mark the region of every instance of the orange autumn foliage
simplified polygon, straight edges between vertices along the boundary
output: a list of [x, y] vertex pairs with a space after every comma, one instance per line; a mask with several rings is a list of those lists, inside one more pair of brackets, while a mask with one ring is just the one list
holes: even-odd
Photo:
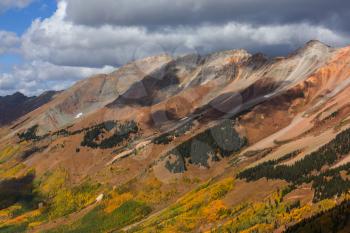
[[105, 206], [106, 206], [104, 210], [107, 213], [111, 213], [116, 209], [121, 206], [121, 205], [127, 201], [132, 199], [133, 197], [134, 196], [130, 193], [124, 193], [122, 194], [112, 194], [112, 198], [106, 202]]
[[214, 221], [219, 219], [220, 217], [220, 212], [221, 212], [227, 209], [227, 208], [223, 201], [221, 200], [216, 200], [212, 202], [209, 205], [203, 209], [203, 213], [206, 218], [210, 221]]

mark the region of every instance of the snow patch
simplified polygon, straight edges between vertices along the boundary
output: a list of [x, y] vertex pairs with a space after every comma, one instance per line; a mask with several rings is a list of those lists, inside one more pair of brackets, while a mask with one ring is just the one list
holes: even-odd
[[78, 113], [75, 117], [75, 119], [78, 119], [83, 116], [83, 115], [82, 111], [81, 113]]

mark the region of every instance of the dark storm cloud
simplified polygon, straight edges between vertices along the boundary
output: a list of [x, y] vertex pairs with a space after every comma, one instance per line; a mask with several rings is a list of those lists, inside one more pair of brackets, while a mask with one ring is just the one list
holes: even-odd
[[270, 24], [285, 24], [305, 22], [313, 24], [320, 24], [340, 30], [345, 30], [350, 29], [350, 1], [346, 0], [200, 0], [178, 0], [174, 1], [166, 0], [88, 0], [68, 0], [67, 14], [67, 18], [78, 24], [97, 26], [107, 24], [128, 26], [133, 25], [152, 27], [162, 26], [191, 25], [200, 24], [206, 22], [218, 24], [226, 23], [232, 21], [257, 25]]
[[[193, 24], [160, 25], [151, 29], [145, 25], [122, 25], [110, 23], [100, 27], [76, 23], [67, 20], [69, 5], [74, 0], [61, 0], [54, 15], [47, 19], [34, 21], [31, 26], [22, 37], [22, 51], [27, 59], [48, 61], [53, 64], [61, 66], [74, 66], [99, 68], [105, 65], [114, 66], [119, 66], [136, 59], [162, 53], [177, 54], [179, 50], [191, 53], [209, 53], [222, 50], [243, 48], [251, 52], [262, 52], [271, 56], [278, 55], [285, 55], [292, 50], [304, 45], [308, 40], [316, 39], [333, 46], [342, 46], [348, 43], [348, 36], [323, 25], [316, 25], [309, 22], [293, 23], [285, 23], [255, 24], [244, 22], [230, 21], [226, 23], [212, 22]], [[172, 1], [158, 0], [157, 8], [154, 0], [150, 0], [143, 2], [133, 3], [138, 7], [132, 7], [128, 1], [118, 1], [119, 5], [114, 1], [107, 5], [107, 0], [92, 3], [88, 0], [84, 0], [85, 4], [80, 5], [86, 15], [93, 18], [94, 15], [112, 15], [112, 11], [121, 20], [132, 19], [142, 17], [138, 13], [142, 7], [145, 15], [154, 15], [160, 19], [166, 16], [160, 11], [167, 1], [169, 7], [177, 6], [173, 13], [180, 13], [186, 4], [191, 6], [190, 10], [194, 12], [201, 12], [207, 9], [214, 1], [205, 0], [198, 2], [187, 0], [179, 0], [171, 4]], [[227, 0], [221, 0], [217, 7], [223, 8], [222, 3], [229, 4]], [[252, 4], [255, 0], [244, 0]]]

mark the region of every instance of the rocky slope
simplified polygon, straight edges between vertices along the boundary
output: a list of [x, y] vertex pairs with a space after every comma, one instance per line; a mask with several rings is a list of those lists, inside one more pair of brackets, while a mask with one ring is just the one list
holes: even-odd
[[[250, 54], [243, 50], [224, 51], [208, 55], [188, 55], [180, 57], [161, 55], [129, 63], [110, 74], [91, 77], [56, 95], [48, 102], [9, 121], [0, 130], [2, 137], [0, 143], [0, 189], [5, 190], [0, 207], [0, 229], [9, 232], [31, 231], [36, 232], [223, 232], [281, 232], [299, 222], [325, 210], [333, 210], [341, 201], [346, 206], [350, 184], [349, 156], [350, 120], [349, 94], [350, 48], [332, 48], [318, 41], [311, 41], [287, 57], [269, 58], [261, 54]], [[335, 226], [340, 231], [350, 224], [345, 220]], [[16, 192], [21, 187], [24, 192]]]

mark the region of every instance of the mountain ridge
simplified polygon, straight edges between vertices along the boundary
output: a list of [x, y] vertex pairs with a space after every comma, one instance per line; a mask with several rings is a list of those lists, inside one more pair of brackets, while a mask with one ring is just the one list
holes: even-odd
[[[50, 100], [10, 123], [0, 127], [0, 190], [4, 191], [4, 202], [0, 202], [0, 214], [5, 220], [0, 219], [0, 230], [19, 226], [11, 216], [5, 214], [18, 206], [23, 212], [14, 215], [24, 227], [23, 231], [42, 232], [234, 232], [282, 232], [288, 229], [304, 229], [299, 223], [313, 226], [314, 222], [329, 218], [329, 213], [343, 214], [349, 200], [350, 174], [349, 166], [350, 110], [349, 100], [350, 47], [332, 48], [318, 41], [310, 41], [303, 47], [283, 58], [268, 58], [261, 54], [250, 54], [244, 50], [229, 50], [203, 56], [194, 54], [174, 58], [167, 55], [154, 56], [131, 62], [109, 74], [101, 74], [80, 81], [64, 91], [54, 94]], [[345, 220], [333, 227], [346, 230], [350, 223]], [[8, 189], [9, 183], [16, 189]], [[31, 206], [27, 212], [23, 206]]]
[[23, 94], [19, 92], [9, 95], [2, 97], [0, 95], [0, 110], [1, 114], [0, 119], [0, 125], [5, 125], [11, 123], [26, 114], [34, 110], [51, 101], [51, 99], [59, 92], [53, 91], [47, 91], [38, 96], [27, 97]]

